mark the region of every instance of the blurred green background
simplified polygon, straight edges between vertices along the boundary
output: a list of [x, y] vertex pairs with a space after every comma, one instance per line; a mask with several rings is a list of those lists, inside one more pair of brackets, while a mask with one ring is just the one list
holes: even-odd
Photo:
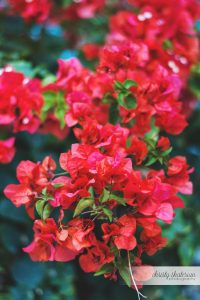
[[[136, 293], [121, 285], [82, 272], [77, 263], [33, 263], [21, 249], [31, 241], [32, 235], [32, 223], [26, 214], [23, 208], [17, 209], [4, 197], [2, 191], [7, 184], [16, 182], [15, 173], [16, 167], [21, 160], [28, 159], [35, 161], [41, 160], [46, 155], [50, 154], [57, 160], [60, 153], [64, 151], [69, 147], [73, 140], [72, 136], [67, 137], [62, 143], [52, 136], [37, 134], [32, 136], [26, 133], [18, 133], [17, 138], [17, 153], [13, 162], [8, 165], [0, 165], [0, 188], [1, 192], [0, 209], [0, 300], [98, 300], [102, 299], [119, 300], [123, 299], [130, 300], [138, 299]], [[18, 70], [23, 72], [28, 76], [35, 76], [43, 77], [56, 70], [57, 66], [56, 59], [61, 58], [65, 59], [75, 56], [80, 57], [84, 64], [92, 67], [92, 65], [85, 61], [80, 51], [74, 50], [74, 46], [71, 41], [65, 38], [61, 26], [25, 25], [20, 18], [0, 15], [0, 68], [10, 63]], [[147, 262], [156, 265], [200, 265], [200, 171], [200, 106], [198, 103], [195, 110], [189, 121], [189, 126], [181, 136], [170, 138], [174, 147], [174, 155], [185, 155], [191, 166], [195, 166], [195, 172], [191, 175], [194, 183], [194, 194], [190, 197], [185, 197], [186, 210], [178, 211], [173, 224], [164, 227], [164, 234], [169, 240], [168, 246], [152, 258], [147, 258]], [[200, 300], [200, 287], [151, 286], [144, 288], [143, 292], [149, 299], [178, 300]], [[102, 43], [107, 27], [107, 20], [103, 17], [79, 22], [73, 29], [84, 41]], [[72, 30], [72, 26], [68, 25], [68, 30]]]

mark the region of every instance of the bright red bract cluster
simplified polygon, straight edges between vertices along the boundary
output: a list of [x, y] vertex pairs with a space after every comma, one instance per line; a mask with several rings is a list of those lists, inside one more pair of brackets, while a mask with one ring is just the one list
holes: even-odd
[[[0, 96], [1, 100], [0, 105], [0, 124], [2, 133], [5, 134], [12, 132], [14, 134], [22, 131], [26, 131], [32, 134], [38, 131], [45, 133], [51, 132], [54, 135], [59, 139], [64, 139], [68, 133], [67, 125], [60, 129], [60, 123], [56, 115], [52, 114], [51, 110], [43, 113], [44, 104], [45, 102], [43, 92], [43, 88], [40, 80], [35, 78], [33, 79], [25, 77], [22, 73], [15, 71], [11, 66], [7, 66], [1, 71], [0, 78]], [[11, 138], [9, 139], [0, 141], [0, 163], [5, 164], [11, 162], [15, 153], [14, 143], [16, 138]]]
[[[8, 66], [2, 70], [0, 76], [0, 125], [2, 128], [2, 132], [6, 132], [11, 130], [14, 133], [21, 131], [28, 131], [29, 133], [33, 133], [37, 131], [40, 125], [40, 121], [38, 116], [40, 112], [43, 105], [43, 99], [41, 93], [41, 89], [39, 80], [35, 79], [30, 79], [26, 78], [23, 74], [15, 71], [9, 66]], [[0, 141], [0, 163], [9, 163], [13, 159], [15, 152], [14, 143], [16, 138], [12, 138]]]
[[13, 125], [13, 131], [14, 133], [25, 130], [31, 133], [33, 133], [37, 131], [39, 127], [40, 123], [38, 116], [40, 112], [43, 105], [43, 99], [41, 94], [41, 90], [40, 81], [36, 79], [30, 79], [26, 78], [23, 74], [15, 71], [10, 67], [6, 67], [2, 72], [0, 76], [0, 95], [1, 99], [0, 108], [0, 125]]
[[[55, 98], [62, 107], [62, 115], [66, 134], [71, 127], [77, 142], [71, 145], [71, 150], [60, 155], [59, 167], [63, 172], [56, 173], [56, 163], [48, 156], [41, 162], [22, 161], [17, 168], [18, 184], [9, 184], [5, 190], [5, 195], [17, 206], [25, 205], [29, 215], [34, 219], [39, 215], [42, 219], [34, 221], [34, 241], [23, 250], [31, 255], [32, 260], [47, 261], [69, 261], [78, 256], [80, 265], [85, 272], [95, 272], [115, 280], [124, 266], [127, 251], [131, 251], [131, 264], [142, 264], [142, 253], [152, 255], [165, 246], [167, 239], [162, 237], [162, 229], [157, 220], [170, 224], [175, 216], [175, 209], [185, 207], [179, 194], [191, 194], [193, 188], [188, 175], [192, 172], [183, 156], [170, 157], [171, 148], [170, 141], [166, 134], [179, 135], [187, 125], [181, 96], [186, 90], [191, 65], [198, 61], [198, 42], [193, 28], [194, 22], [198, 16], [199, 6], [195, 1], [169, 1], [129, 1], [130, 5], [136, 6], [139, 10], [126, 10], [120, 11], [110, 18], [110, 30], [104, 46], [86, 45], [83, 49], [87, 58], [95, 58], [95, 50], [99, 59], [95, 72], [86, 68], [75, 58], [68, 60], [60, 60], [56, 81], [42, 87], [37, 79], [28, 80], [21, 74], [4, 69], [0, 78], [0, 92], [3, 100], [0, 105], [1, 124], [13, 124], [14, 132], [26, 130], [32, 133], [40, 128], [43, 112], [50, 129], [55, 116], [60, 115], [60, 111], [52, 108], [50, 100]], [[83, 18], [90, 17], [105, 5], [104, 1], [83, 1], [79, 4], [75, 3], [64, 13]], [[46, 8], [45, 12], [36, 9], [37, 1], [27, 2], [24, 7], [19, 0], [19, 6], [15, 6], [25, 18], [29, 18], [29, 12], [36, 14], [39, 22], [49, 6], [39, 7], [40, 10]], [[11, 139], [0, 143], [5, 152], [4, 162], [8, 162], [14, 155], [13, 144], [15, 140]], [[0, 153], [0, 162], [4, 157]]]
[[12, 13], [16, 13], [20, 15], [24, 20], [29, 22], [31, 21], [35, 21], [38, 23], [42, 23], [52, 19], [53, 20], [59, 22], [67, 20], [88, 19], [94, 17], [95, 14], [103, 9], [105, 4], [105, 0], [90, 0], [72, 1], [60, 8], [56, 8], [56, 3], [52, 0], [8, 0]]
[[53, 2], [50, 0], [9, 0], [8, 2], [10, 6], [14, 13], [18, 13], [21, 16], [27, 21], [32, 21], [34, 20], [40, 23], [44, 22], [49, 18], [51, 10], [53, 7]]

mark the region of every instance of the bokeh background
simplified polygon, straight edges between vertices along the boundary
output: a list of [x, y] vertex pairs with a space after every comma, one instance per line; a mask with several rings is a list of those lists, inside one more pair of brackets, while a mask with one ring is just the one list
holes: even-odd
[[[15, 173], [16, 167], [21, 160], [28, 159], [35, 161], [41, 160], [45, 155], [50, 155], [57, 160], [60, 153], [65, 151], [73, 141], [73, 137], [69, 136], [62, 142], [50, 135], [19, 133], [17, 137], [17, 153], [13, 162], [8, 165], [0, 165], [0, 188], [1, 192], [0, 207], [0, 300], [94, 300], [107, 299], [111, 300], [132, 299], [137, 299], [136, 293], [123, 286], [82, 272], [77, 263], [33, 263], [21, 249], [31, 241], [32, 235], [32, 223], [27, 216], [23, 208], [16, 209], [3, 195], [2, 191], [7, 184], [16, 182]], [[36, 76], [43, 77], [56, 72], [58, 58], [66, 59], [75, 56], [81, 59], [84, 64], [92, 68], [94, 64], [85, 61], [81, 52], [74, 49], [72, 41], [65, 37], [61, 27], [53, 25], [26, 25], [19, 17], [0, 15], [0, 68], [9, 63], [28, 76]], [[168, 246], [153, 257], [145, 260], [154, 265], [174, 266], [200, 265], [200, 138], [200, 105], [197, 101], [193, 114], [189, 117], [189, 126], [182, 135], [170, 139], [174, 148], [174, 155], [178, 154], [186, 156], [191, 166], [195, 166], [195, 172], [191, 175], [194, 183], [194, 194], [189, 197], [185, 197], [186, 209], [177, 212], [173, 225], [164, 226], [164, 234], [169, 240]], [[171, 286], [167, 287], [158, 286], [152, 287], [144, 287], [143, 293], [150, 299], [159, 300], [200, 300], [200, 287]], [[76, 30], [76, 34], [85, 42], [92, 42], [101, 43], [107, 30], [107, 22], [106, 15], [88, 20], [81, 20], [76, 28], [68, 26], [70, 32]], [[192, 79], [193, 88], [198, 90], [199, 76], [198, 71]]]

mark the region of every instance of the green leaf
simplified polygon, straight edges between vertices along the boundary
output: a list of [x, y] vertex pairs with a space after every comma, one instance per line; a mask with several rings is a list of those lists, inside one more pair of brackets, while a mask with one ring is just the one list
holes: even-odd
[[171, 147], [166, 150], [162, 152], [161, 157], [168, 156], [166, 155], [170, 154], [173, 148]]
[[93, 187], [90, 187], [88, 191], [89, 191], [90, 194], [92, 199], [94, 199], [94, 191]]
[[149, 149], [150, 150], [154, 150], [156, 147], [157, 141], [155, 139], [151, 138], [146, 138], [145, 141]]
[[56, 104], [55, 115], [60, 122], [61, 128], [64, 128], [65, 126], [65, 117], [67, 109], [67, 107], [68, 107], [64, 97], [64, 93], [61, 91], [60, 90], [57, 94], [56, 100]]
[[42, 219], [44, 220], [48, 218], [50, 215], [53, 209], [51, 205], [48, 203], [44, 206], [44, 207], [42, 215]]
[[118, 91], [124, 90], [124, 87], [122, 83], [118, 81], [115, 81], [114, 84], [114, 88], [117, 92]]
[[109, 111], [109, 119], [110, 123], [114, 125], [120, 122], [120, 117], [119, 115], [118, 104], [116, 100], [115, 102], [111, 103]]
[[88, 198], [82, 198], [78, 203], [75, 209], [73, 217], [75, 217], [83, 212], [86, 208], [91, 207], [94, 203], [94, 199]]
[[55, 188], [59, 188], [64, 186], [64, 184], [62, 183], [57, 183], [53, 184], [53, 187]]
[[67, 109], [67, 104], [65, 100], [64, 93], [61, 91], [60, 91], [56, 93], [51, 91], [47, 91], [43, 93], [44, 101], [44, 105], [42, 109], [42, 113], [41, 118], [44, 122], [49, 111], [54, 111], [54, 113], [57, 118], [60, 122], [61, 128], [64, 128], [65, 124], [65, 117]]
[[171, 40], [167, 39], [163, 42], [163, 48], [164, 50], [173, 49], [173, 44]]
[[154, 139], [158, 136], [159, 130], [160, 129], [156, 126], [155, 125], [155, 121], [153, 117], [151, 120], [151, 130], [147, 133], [145, 135], [146, 140], [153, 139]]
[[43, 93], [44, 101], [45, 102], [43, 107], [42, 110], [43, 112], [47, 112], [48, 111], [55, 106], [56, 102], [56, 94], [53, 92], [51, 91], [47, 91]]
[[120, 204], [124, 206], [126, 206], [126, 200], [122, 197], [116, 195], [112, 193], [111, 195], [110, 193], [110, 199], [114, 199], [115, 200]]
[[133, 86], [137, 86], [136, 87], [138, 86], [137, 82], [136, 82], [132, 80], [126, 80], [123, 85], [124, 85], [125, 88], [128, 89]]
[[49, 217], [53, 209], [51, 205], [48, 203], [47, 203], [46, 199], [41, 199], [43, 200], [38, 200], [36, 203], [36, 210], [39, 216], [44, 220]]
[[129, 287], [131, 287], [131, 281], [130, 272], [128, 266], [128, 262], [127, 262], [124, 260], [118, 264], [118, 270], [120, 275], [124, 281], [127, 285]]
[[52, 83], [56, 81], [56, 77], [57, 76], [51, 74], [47, 75], [44, 79], [43, 78], [42, 85], [45, 86]]
[[39, 199], [36, 203], [36, 206], [35, 207], [38, 214], [42, 219], [44, 207], [46, 203], [46, 200], [42, 200], [44, 199], [40, 200]]
[[137, 104], [135, 96], [133, 96], [132, 94], [128, 96], [125, 101], [125, 107], [128, 109], [135, 109], [137, 106]]
[[122, 106], [127, 109], [132, 109], [136, 108], [137, 105], [135, 96], [129, 91], [125, 91], [127, 90], [123, 91], [120, 91], [118, 95], [117, 100], [119, 105]]
[[55, 115], [56, 117], [60, 122], [61, 129], [63, 129], [65, 126], [66, 125], [65, 120], [66, 111], [62, 108], [61, 107], [57, 107], [55, 111]]
[[125, 97], [124, 92], [120, 92], [118, 95], [118, 98], [117, 98], [119, 105], [124, 106], [125, 106], [125, 101], [124, 103]]
[[104, 94], [102, 101], [103, 104], [108, 104], [112, 102], [114, 100], [115, 100], [110, 93], [105, 93], [107, 94]]
[[42, 122], [44, 122], [47, 116], [48, 112], [54, 108], [56, 104], [56, 97], [54, 92], [51, 92], [47, 91], [49, 92], [44, 92], [43, 95], [44, 100], [44, 104], [42, 108], [42, 113], [41, 111], [40, 120], [41, 118]]
[[119, 92], [124, 92], [130, 88], [130, 87], [134, 86], [138, 86], [137, 82], [127, 79], [129, 80], [125, 80], [123, 84], [121, 82], [117, 81], [114, 82], [114, 89]]
[[43, 187], [42, 194], [43, 195], [47, 195], [47, 187], [45, 187], [44, 189]]
[[100, 270], [95, 273], [94, 272], [94, 276], [98, 276], [108, 273], [112, 272], [114, 267], [112, 263], [108, 264], [105, 264]]
[[102, 208], [102, 209], [104, 213], [108, 218], [111, 223], [113, 218], [113, 214], [112, 210], [111, 210], [106, 207]]
[[109, 200], [110, 195], [110, 191], [109, 191], [105, 189], [104, 189], [102, 194], [99, 199], [101, 203], [104, 203]]
[[158, 157], [157, 159], [160, 163], [161, 164], [165, 163], [164, 162], [164, 158], [162, 157]]
[[109, 191], [105, 189], [104, 189], [102, 194], [99, 199], [101, 203], [105, 203], [106, 202], [110, 199], [114, 199], [115, 200], [120, 204], [126, 206], [126, 202], [124, 198], [115, 194], [113, 193], [115, 192], [112, 193]]
[[149, 159], [147, 163], [146, 162], [145, 166], [150, 166], [156, 162], [157, 161], [157, 157], [149, 157]]

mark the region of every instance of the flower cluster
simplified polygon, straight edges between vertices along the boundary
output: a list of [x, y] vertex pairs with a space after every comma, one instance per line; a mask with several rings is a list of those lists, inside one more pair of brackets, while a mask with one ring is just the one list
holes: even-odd
[[[110, 30], [104, 46], [86, 45], [83, 50], [88, 58], [94, 58], [96, 53], [99, 59], [95, 71], [87, 69], [75, 58], [68, 60], [59, 60], [59, 67], [55, 81], [43, 86], [35, 79], [28, 81], [20, 74], [4, 71], [1, 76], [0, 87], [3, 99], [0, 110], [4, 124], [13, 124], [15, 132], [26, 129], [32, 133], [39, 128], [41, 119], [48, 121], [47, 127], [41, 130], [54, 129], [54, 118], [60, 119], [65, 135], [71, 127], [76, 141], [68, 152], [60, 155], [59, 168], [63, 169], [56, 174], [56, 164], [51, 157], [46, 157], [42, 162], [22, 161], [17, 168], [18, 184], [10, 184], [5, 189], [5, 195], [18, 207], [25, 204], [27, 212], [34, 221], [34, 238], [32, 243], [24, 249], [34, 261], [69, 261], [78, 257], [81, 268], [85, 271], [116, 280], [120, 274], [129, 286], [134, 286], [131, 265], [142, 265], [142, 253], [152, 255], [165, 246], [168, 239], [163, 237], [160, 221], [169, 224], [174, 220], [176, 208], [183, 208], [184, 204], [179, 194], [191, 194], [193, 189], [188, 175], [193, 171], [182, 156], [170, 157], [172, 148], [167, 134], [179, 135], [188, 124], [180, 96], [186, 88], [191, 65], [198, 60], [198, 42], [193, 27], [200, 6], [194, 1], [177, 1], [175, 8], [172, 1], [154, 1], [150, 4], [145, 1], [128, 1], [138, 8], [135, 13], [131, 10], [120, 11], [110, 18]], [[79, 4], [75, 3], [71, 6], [72, 17], [90, 17], [105, 4], [101, 1], [83, 1]], [[3, 142], [3, 147], [12, 148], [13, 139]], [[5, 150], [6, 159], [13, 156], [13, 149], [9, 151]], [[88, 9], [84, 11], [88, 4], [91, 10], [88, 16]]]
[[96, 14], [104, 8], [106, 0], [83, 0], [81, 1], [72, 1], [72, 3], [68, 6], [62, 8], [61, 10], [61, 14], [60, 21], [69, 20], [76, 21], [74, 20], [81, 19], [86, 19], [93, 18], [95, 15]]
[[[57, 100], [53, 94], [54, 98], [52, 104], [54, 107], [53, 111], [51, 106], [46, 110], [44, 105], [46, 100], [46, 95], [40, 80], [35, 78], [33, 79], [26, 77], [21, 73], [16, 71], [10, 66], [7, 66], [1, 70], [0, 79], [0, 119], [1, 133], [6, 136], [10, 134], [10, 131], [13, 134], [23, 131], [27, 131], [28, 133], [33, 134], [38, 131], [45, 133], [51, 132], [54, 135], [59, 139], [64, 139], [68, 133], [67, 125], [60, 128], [59, 109], [62, 109], [62, 95]], [[16, 138], [11, 138], [0, 141], [0, 163], [9, 163], [13, 159], [15, 152], [14, 143]]]
[[25, 0], [9, 0], [8, 2], [10, 6], [12, 11], [15, 13], [17, 13], [27, 21], [38, 21], [36, 22], [41, 23], [45, 22], [48, 18], [53, 7], [53, 2], [50, 0], [41, 0], [43, 1], [37, 0], [33, 0], [29, 1]]
[[26, 78], [23, 74], [15, 71], [9, 66], [2, 70], [0, 77], [0, 95], [1, 99], [0, 108], [0, 125], [12, 125], [14, 133], [25, 130], [31, 133], [33, 133], [37, 131], [39, 127], [40, 123], [38, 116], [40, 112], [43, 105], [43, 99], [41, 95], [41, 87], [39, 79], [30, 79]]
[[[161, 220], [166, 223], [171, 223], [175, 215], [174, 208], [184, 208], [184, 204], [177, 192], [188, 194], [192, 193], [192, 185], [189, 179], [190, 171], [184, 158], [179, 156], [171, 159], [166, 163], [166, 173], [162, 170], [157, 171], [142, 167], [142, 163], [148, 155], [148, 148], [146, 143], [135, 136], [132, 137], [130, 147], [126, 145], [128, 132], [118, 125], [114, 126], [105, 125], [105, 131], [99, 131], [99, 140], [91, 144], [73, 144], [71, 150], [66, 153], [62, 153], [60, 157], [60, 166], [66, 172], [55, 174], [56, 164], [50, 157], [46, 157], [42, 163], [34, 163], [30, 161], [22, 161], [17, 168], [17, 178], [20, 184], [11, 184], [6, 187], [5, 194], [16, 206], [25, 205], [30, 216], [35, 219], [35, 208], [41, 219], [34, 222], [34, 241], [23, 250], [31, 255], [32, 260], [47, 261], [69, 261], [78, 256], [81, 267], [86, 272], [96, 272], [101, 271], [107, 277], [116, 278], [116, 270], [120, 268], [120, 251], [132, 251], [139, 262], [143, 252], [152, 255], [166, 244], [166, 239], [161, 236], [161, 227], [157, 224], [157, 220]], [[162, 156], [166, 151], [164, 147], [168, 146], [169, 141], [162, 138], [157, 142], [156, 147]], [[141, 232], [136, 239], [136, 233], [139, 227]], [[73, 219], [69, 221], [64, 220], [67, 216]], [[106, 128], [110, 133], [107, 137], [105, 133]], [[57, 217], [52, 216], [57, 212]]]
[[[15, 71], [9, 66], [8, 66], [2, 70], [0, 76], [0, 96], [1, 100], [0, 105], [0, 124], [2, 131], [6, 133], [11, 128], [13, 133], [26, 130], [30, 133], [33, 133], [37, 131], [40, 125], [39, 114], [43, 105], [43, 99], [41, 93], [41, 89], [39, 80], [35, 79], [30, 79], [26, 78], [23, 74]], [[11, 138], [4, 140], [0, 141], [0, 163], [9, 163], [13, 159], [15, 152], [14, 146], [15, 138]]]
[[[73, 127], [74, 134], [80, 143], [73, 144], [70, 151], [60, 155], [60, 167], [64, 172], [55, 174], [56, 164], [50, 157], [46, 157], [43, 162], [34, 163], [30, 161], [22, 161], [17, 168], [17, 177], [19, 184], [8, 185], [5, 190], [5, 194], [16, 206], [25, 205], [29, 215], [35, 220], [36, 213], [43, 219], [34, 221], [34, 241], [25, 249], [33, 260], [47, 261], [49, 260], [68, 261], [78, 256], [81, 267], [86, 272], [99, 272], [107, 277], [117, 279], [117, 271], [122, 272], [120, 253], [124, 251], [134, 251], [134, 261], [141, 264], [141, 256], [143, 252], [152, 255], [166, 245], [166, 239], [161, 236], [161, 227], [156, 222], [160, 220], [166, 223], [171, 223], [175, 215], [174, 209], [184, 207], [184, 203], [176, 193], [191, 194], [193, 186], [189, 180], [189, 169], [184, 157], [168, 158], [171, 151], [169, 138], [159, 135], [159, 128], [176, 135], [183, 130], [186, 124], [185, 118], [181, 112], [181, 103], [175, 98], [178, 93], [179, 82], [178, 77], [172, 75], [165, 69], [161, 67], [150, 76], [146, 76], [145, 84], [137, 78], [137, 82], [132, 79], [126, 79], [127, 73], [131, 77], [130, 63], [118, 69], [118, 60], [108, 60], [115, 70], [108, 73], [103, 64], [104, 55], [95, 73], [87, 70], [75, 59], [60, 62], [56, 81], [44, 87], [44, 92], [48, 98], [49, 92], [56, 94], [61, 90], [67, 102], [65, 120], [69, 127]], [[168, 122], [161, 123], [163, 110], [168, 116]], [[173, 117], [173, 110], [176, 119], [180, 118], [181, 122], [177, 124], [174, 118], [170, 123], [170, 117]], [[139, 60], [135, 64], [134, 74], [137, 74]], [[149, 166], [160, 166], [157, 171]], [[112, 122], [113, 114], [113, 108], [115, 113], [114, 122]], [[120, 82], [118, 75], [124, 80]], [[141, 233], [136, 237], [137, 230]], [[66, 217], [72, 219], [67, 222]]]
[[49, 20], [54, 20], [61, 22], [67, 19], [68, 20], [86, 19], [94, 17], [94, 15], [103, 9], [105, 4], [105, 0], [92, 0], [70, 1], [67, 5], [67, 3], [60, 7], [57, 5], [56, 1], [50, 0], [30, 0], [32, 1], [26, 0], [8, 0], [9, 5], [12, 13], [16, 13], [20, 15], [24, 20], [29, 22], [34, 21], [38, 23], [43, 23]]
[[194, 23], [199, 17], [200, 11], [200, 7], [197, 1], [193, 0], [189, 0], [183, 1], [179, 0], [174, 3], [174, 1], [167, 1], [163, 0], [159, 1], [140, 1], [130, 0], [129, 3], [139, 9], [138, 15], [130, 11], [121, 11], [110, 18], [110, 30], [111, 32], [108, 37], [108, 42], [119, 42], [124, 44], [130, 40], [134, 42], [139, 41], [147, 45], [151, 58], [149, 68], [155, 68], [159, 63], [168, 68], [174, 73], [178, 73], [180, 77], [188, 76], [191, 64], [196, 62], [199, 54], [198, 45], [198, 39], [194, 27]]

